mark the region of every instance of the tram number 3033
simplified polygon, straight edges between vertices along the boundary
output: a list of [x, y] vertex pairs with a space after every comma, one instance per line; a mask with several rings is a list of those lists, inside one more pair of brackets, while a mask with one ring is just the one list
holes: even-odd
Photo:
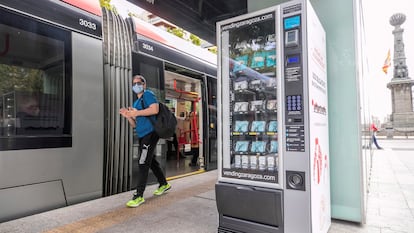
[[89, 28], [93, 30], [96, 30], [97, 28], [95, 23], [80, 18], [79, 21], [79, 25]]

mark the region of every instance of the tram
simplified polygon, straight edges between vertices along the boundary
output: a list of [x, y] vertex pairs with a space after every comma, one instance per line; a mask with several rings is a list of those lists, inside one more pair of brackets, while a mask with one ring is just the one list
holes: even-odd
[[131, 90], [132, 76], [139, 73], [147, 78], [147, 85], [176, 115], [178, 122], [176, 140], [160, 140], [155, 153], [169, 179], [217, 168], [216, 95], [216, 55], [135, 18], [131, 17], [124, 19], [120, 16], [101, 8], [98, 1], [88, 0], [38, 0], [35, 5], [29, 0], [12, 1], [0, 0], [0, 209], [0, 222], [135, 189], [136, 181], [138, 144], [134, 132], [117, 111], [122, 107], [131, 106], [135, 98]]

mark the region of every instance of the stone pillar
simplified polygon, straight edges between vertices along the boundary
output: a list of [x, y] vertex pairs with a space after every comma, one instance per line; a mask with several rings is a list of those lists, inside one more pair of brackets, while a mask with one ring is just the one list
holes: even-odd
[[392, 109], [391, 122], [394, 130], [407, 132], [410, 131], [414, 131], [414, 118], [412, 92], [412, 86], [414, 85], [414, 81], [408, 75], [408, 69], [406, 62], [403, 39], [403, 34], [404, 30], [400, 26], [405, 22], [406, 16], [400, 12], [391, 16], [390, 20], [390, 24], [395, 27], [393, 31], [394, 39], [394, 71], [392, 80], [386, 86], [391, 90], [392, 104]]

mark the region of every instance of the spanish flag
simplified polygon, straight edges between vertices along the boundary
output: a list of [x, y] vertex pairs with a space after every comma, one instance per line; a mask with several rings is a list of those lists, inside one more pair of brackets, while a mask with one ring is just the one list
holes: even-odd
[[384, 64], [382, 68], [383, 71], [386, 75], [387, 73], [388, 68], [391, 66], [391, 63], [390, 50], [389, 48], [387, 55], [386, 60], [385, 58]]

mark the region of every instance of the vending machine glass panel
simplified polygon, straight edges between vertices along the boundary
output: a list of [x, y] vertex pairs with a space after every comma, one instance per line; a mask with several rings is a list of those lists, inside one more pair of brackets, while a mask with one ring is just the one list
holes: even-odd
[[279, 169], [278, 128], [278, 84], [277, 66], [278, 62], [277, 38], [281, 38], [277, 30], [276, 11], [265, 13], [256, 17], [245, 19], [236, 24], [222, 25], [221, 30], [221, 72], [223, 91], [223, 110], [224, 114], [223, 127], [224, 138], [228, 138], [223, 144], [222, 173], [222, 177], [260, 183], [265, 187], [275, 187], [274, 185], [279, 183]]
[[326, 233], [329, 229], [331, 217], [330, 213], [329, 146], [327, 82], [326, 37], [323, 27], [308, 0], [293, 0], [261, 10], [221, 21], [217, 23], [218, 65], [218, 118], [220, 123], [218, 136], [219, 176], [216, 185], [216, 198], [219, 215], [219, 232], [263, 232], [282, 233], [287, 232]]

